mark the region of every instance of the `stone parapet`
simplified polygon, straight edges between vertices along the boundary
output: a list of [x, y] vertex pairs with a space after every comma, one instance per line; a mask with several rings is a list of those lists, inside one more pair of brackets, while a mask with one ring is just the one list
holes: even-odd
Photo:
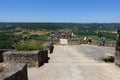
[[71, 45], [80, 45], [80, 40], [68, 40], [68, 44]]
[[48, 60], [48, 51], [46, 50], [41, 51], [37, 50], [38, 51], [8, 51], [4, 53], [3, 54], [5, 63], [6, 62], [13, 62], [22, 63], [26, 63], [28, 67], [37, 67], [41, 66], [44, 62]]
[[117, 41], [115, 51], [115, 61], [114, 61], [116, 65], [120, 67], [120, 30], [118, 30]]
[[[115, 47], [116, 46], [116, 42], [105, 42], [104, 46], [111, 47]], [[98, 41], [92, 41], [92, 45], [98, 45]]]

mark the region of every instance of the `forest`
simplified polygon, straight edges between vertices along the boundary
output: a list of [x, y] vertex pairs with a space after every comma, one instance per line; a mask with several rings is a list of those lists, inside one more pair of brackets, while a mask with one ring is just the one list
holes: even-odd
[[[115, 42], [116, 40], [117, 33], [116, 33], [119, 28], [120, 30], [120, 23], [9, 23], [1, 22], [0, 25], [0, 49], [11, 49], [15, 47], [21, 48], [20, 47], [25, 45], [23, 44], [27, 44], [30, 47], [28, 44], [30, 43], [36, 45], [36, 42], [42, 44], [46, 43], [47, 39], [49, 36], [51, 32], [72, 32], [79, 38], [81, 43], [84, 41], [82, 41], [85, 36], [88, 36], [92, 38], [92, 39], [97, 41], [101, 36], [106, 38], [106, 42], [107, 41]], [[23, 45], [20, 44], [22, 43]], [[41, 45], [40, 46], [41, 48]]]

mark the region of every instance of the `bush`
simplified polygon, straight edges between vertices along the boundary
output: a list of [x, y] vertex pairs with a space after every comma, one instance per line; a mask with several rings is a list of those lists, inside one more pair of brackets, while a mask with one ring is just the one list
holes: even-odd
[[13, 44], [14, 44], [14, 38], [13, 38], [10, 36], [5, 36], [1, 37], [0, 35], [1, 40], [0, 38], [0, 49], [11, 49]]
[[29, 34], [29, 32], [24, 32], [21, 34]]
[[15, 48], [15, 49], [20, 50], [24, 50], [28, 51], [35, 50], [43, 50], [44, 48], [44, 47], [43, 43], [32, 41], [30, 42], [26, 42], [17, 44]]
[[114, 62], [114, 57], [112, 56], [108, 56], [102, 60], [106, 62], [106, 63], [110, 63]]
[[48, 36], [44, 35], [30, 35], [29, 40], [31, 39], [38, 40], [45, 42], [47, 40]]

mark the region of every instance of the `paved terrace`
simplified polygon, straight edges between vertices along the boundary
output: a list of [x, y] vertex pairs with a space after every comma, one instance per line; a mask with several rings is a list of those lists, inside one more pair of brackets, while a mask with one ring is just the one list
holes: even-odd
[[50, 59], [49, 63], [42, 66], [43, 67], [37, 68], [29, 68], [28, 70], [28, 74], [29, 80], [120, 80], [120, 68], [116, 66], [112, 63], [105, 63], [102, 61], [101, 60], [102, 58], [108, 55], [114, 55], [114, 51], [115, 51], [113, 47], [104, 47], [88, 45], [84, 45], [68, 46], [69, 45], [64, 46], [58, 45], [60, 46], [55, 46], [54, 51], [54, 53], [49, 55]]

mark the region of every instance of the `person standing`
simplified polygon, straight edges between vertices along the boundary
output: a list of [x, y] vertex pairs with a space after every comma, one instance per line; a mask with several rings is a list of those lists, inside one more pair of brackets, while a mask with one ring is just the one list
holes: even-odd
[[53, 41], [51, 41], [50, 44], [50, 54], [53, 53], [54, 47]]
[[84, 40], [84, 44], [88, 44], [87, 43], [88, 38], [85, 36], [83, 40]]

